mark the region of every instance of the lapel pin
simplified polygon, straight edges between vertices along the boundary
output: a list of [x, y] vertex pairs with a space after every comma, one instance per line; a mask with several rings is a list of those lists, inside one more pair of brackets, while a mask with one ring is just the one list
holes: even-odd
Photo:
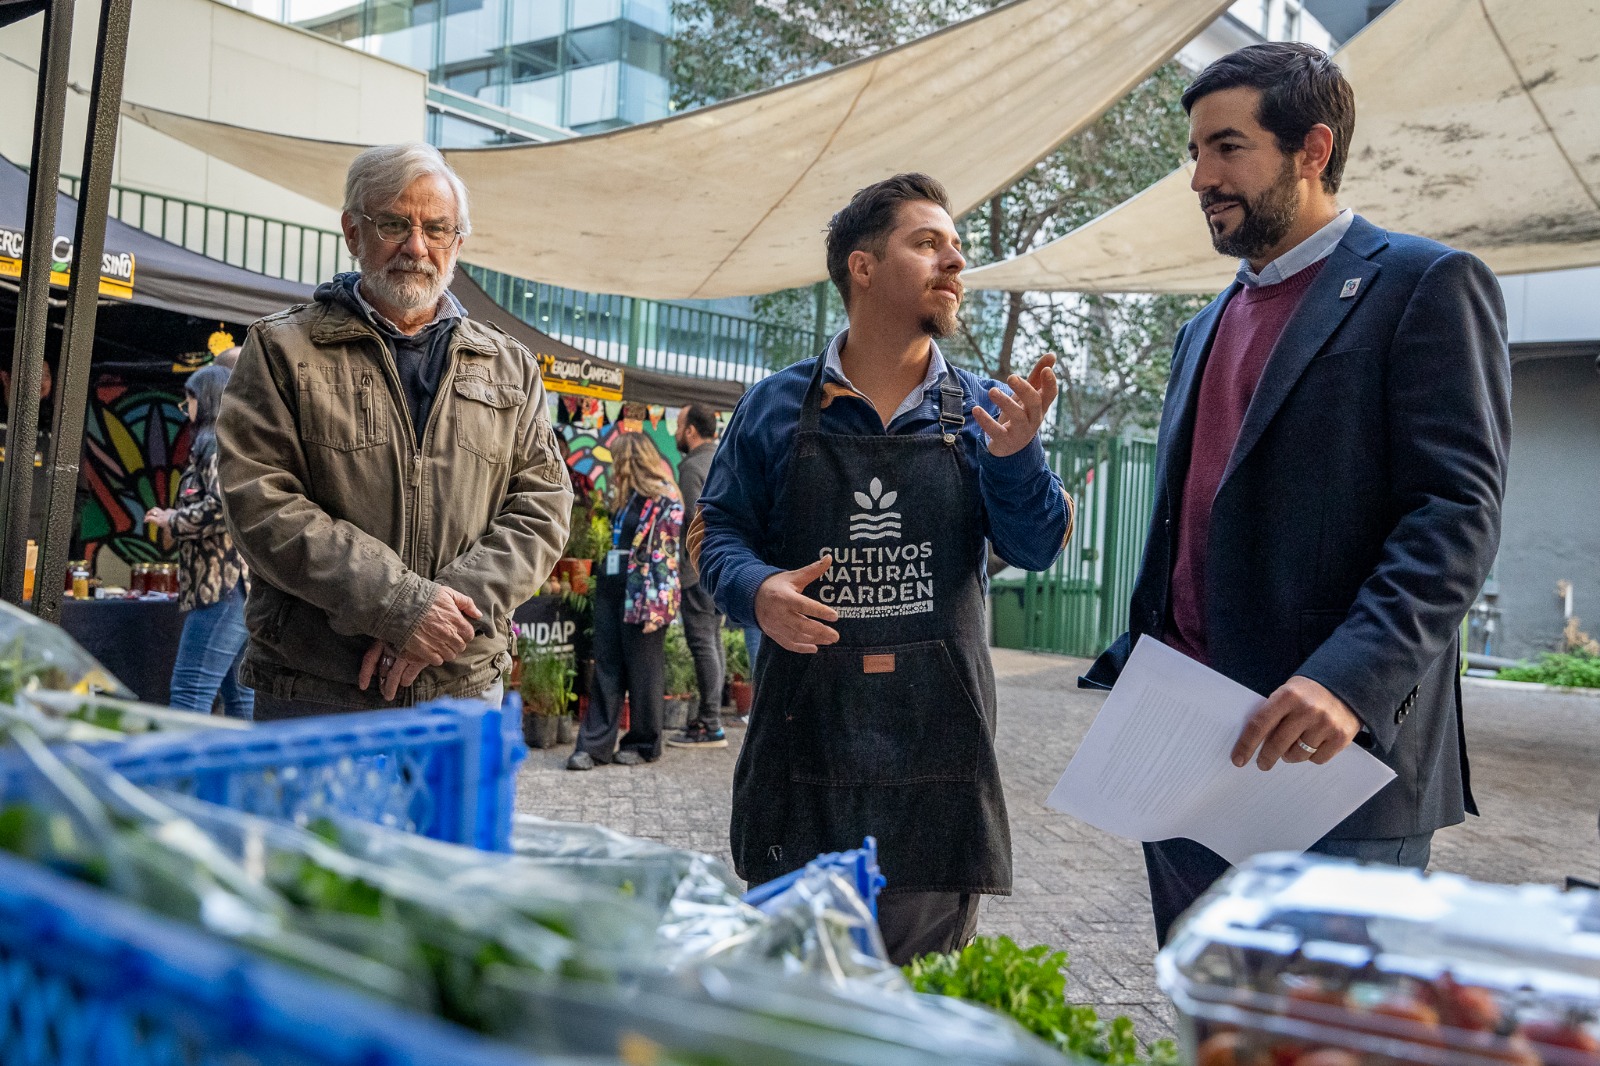
[[1353, 297], [1359, 288], [1361, 279], [1359, 277], [1349, 279], [1345, 281], [1339, 295], [1339, 299], [1347, 299]]

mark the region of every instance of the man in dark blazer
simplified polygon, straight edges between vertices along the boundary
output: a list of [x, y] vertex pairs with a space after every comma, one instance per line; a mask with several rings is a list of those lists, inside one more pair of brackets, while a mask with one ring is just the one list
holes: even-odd
[[[1268, 770], [1279, 761], [1324, 763], [1355, 742], [1393, 768], [1397, 778], [1311, 848], [1315, 852], [1423, 868], [1434, 831], [1473, 814], [1458, 685], [1458, 628], [1497, 552], [1509, 432], [1509, 366], [1503, 298], [1494, 275], [1475, 257], [1422, 238], [1384, 231], [1334, 202], [1354, 126], [1354, 94], [1336, 66], [1318, 50], [1295, 43], [1242, 48], [1210, 65], [1185, 92], [1196, 193], [1216, 250], [1242, 259], [1239, 278], [1179, 332], [1159, 435], [1156, 504], [1126, 633], [1093, 665], [1083, 683], [1110, 688], [1140, 635], [1150, 634], [1267, 697], [1241, 733], [1232, 761]], [[1227, 869], [1226, 861], [1194, 841], [1178, 838], [1144, 845], [1157, 933], [1164, 944], [1172, 921]]]

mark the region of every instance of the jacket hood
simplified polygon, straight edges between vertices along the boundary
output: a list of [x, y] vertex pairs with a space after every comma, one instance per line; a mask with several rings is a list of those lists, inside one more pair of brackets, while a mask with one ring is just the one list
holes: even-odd
[[341, 306], [363, 319], [366, 315], [355, 293], [355, 286], [361, 275], [356, 271], [338, 273], [330, 280], [322, 283], [315, 289], [313, 298], [316, 302]]

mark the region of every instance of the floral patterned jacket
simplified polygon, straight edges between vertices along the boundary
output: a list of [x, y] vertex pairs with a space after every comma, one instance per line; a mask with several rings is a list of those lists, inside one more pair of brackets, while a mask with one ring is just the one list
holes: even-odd
[[218, 477], [218, 462], [214, 449], [205, 464], [191, 462], [181, 476], [171, 527], [178, 548], [180, 584], [179, 609], [185, 611], [218, 603], [236, 586], [243, 582], [248, 590], [248, 569], [234, 544], [224, 520]]
[[643, 506], [637, 531], [632, 542], [627, 573], [623, 622], [643, 625], [647, 633], [666, 627], [678, 613], [681, 596], [679, 564], [683, 509], [679, 501], [664, 496], [650, 499]]

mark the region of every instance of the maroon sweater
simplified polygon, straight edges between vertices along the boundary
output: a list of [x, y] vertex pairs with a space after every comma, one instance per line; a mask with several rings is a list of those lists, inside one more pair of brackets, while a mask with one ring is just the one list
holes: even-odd
[[1206, 558], [1212, 504], [1232, 454], [1250, 402], [1274, 347], [1305, 292], [1327, 261], [1326, 257], [1277, 284], [1241, 290], [1225, 306], [1204, 370], [1197, 402], [1190, 461], [1178, 510], [1178, 529], [1164, 642], [1201, 663], [1209, 664], [1206, 625]]

